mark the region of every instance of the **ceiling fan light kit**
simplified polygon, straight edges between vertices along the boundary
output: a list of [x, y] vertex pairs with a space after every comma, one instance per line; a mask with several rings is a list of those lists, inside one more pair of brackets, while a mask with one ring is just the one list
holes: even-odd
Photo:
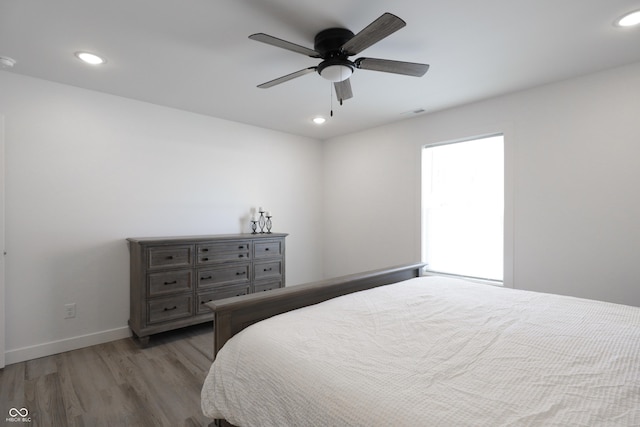
[[316, 66], [306, 68], [259, 85], [258, 88], [268, 88], [315, 71], [322, 77], [334, 83], [336, 94], [340, 102], [353, 97], [350, 82], [350, 78], [356, 69], [370, 70], [419, 77], [427, 72], [430, 65], [364, 57], [351, 61], [349, 57], [355, 55], [404, 27], [406, 23], [398, 17], [390, 13], [385, 13], [357, 34], [347, 29], [341, 28], [330, 28], [319, 32], [314, 38], [314, 50], [309, 48], [262, 33], [253, 34], [248, 38], [314, 58], [319, 58], [323, 60]]
[[344, 63], [340, 61], [333, 62], [329, 61], [323, 61], [318, 67], [317, 72], [324, 78], [332, 82], [341, 82], [351, 77], [353, 73], [354, 67], [353, 63], [349, 62]]

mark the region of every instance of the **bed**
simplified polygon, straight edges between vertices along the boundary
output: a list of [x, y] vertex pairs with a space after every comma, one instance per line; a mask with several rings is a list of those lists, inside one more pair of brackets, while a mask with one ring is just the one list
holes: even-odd
[[215, 359], [202, 387], [202, 409], [206, 416], [237, 426], [495, 426], [640, 425], [640, 308], [569, 297], [510, 289], [437, 276], [420, 276], [421, 264], [412, 264], [251, 296], [211, 302], [215, 315]]

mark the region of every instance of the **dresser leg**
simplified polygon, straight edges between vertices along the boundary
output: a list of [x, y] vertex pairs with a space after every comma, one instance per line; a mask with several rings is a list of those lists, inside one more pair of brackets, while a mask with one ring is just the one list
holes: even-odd
[[138, 336], [134, 333], [132, 331], [132, 338], [141, 348], [145, 348], [149, 345], [150, 337], [151, 336]]

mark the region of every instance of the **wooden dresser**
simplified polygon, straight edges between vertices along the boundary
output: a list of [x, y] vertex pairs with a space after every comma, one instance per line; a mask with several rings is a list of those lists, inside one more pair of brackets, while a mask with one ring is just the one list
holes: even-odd
[[212, 320], [214, 316], [204, 304], [213, 300], [264, 291], [285, 286], [285, 238], [287, 234], [274, 233], [270, 234], [245, 234], [174, 237], [128, 238], [130, 254], [130, 313], [129, 326], [142, 345], [148, 345], [149, 335]]

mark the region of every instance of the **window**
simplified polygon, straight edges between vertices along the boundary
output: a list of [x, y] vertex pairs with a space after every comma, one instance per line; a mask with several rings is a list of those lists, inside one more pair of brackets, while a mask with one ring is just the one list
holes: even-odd
[[423, 259], [431, 271], [499, 281], [503, 281], [504, 192], [504, 146], [503, 135], [482, 138], [447, 144], [428, 146], [423, 149], [422, 168], [422, 206], [423, 214], [422, 245]]

